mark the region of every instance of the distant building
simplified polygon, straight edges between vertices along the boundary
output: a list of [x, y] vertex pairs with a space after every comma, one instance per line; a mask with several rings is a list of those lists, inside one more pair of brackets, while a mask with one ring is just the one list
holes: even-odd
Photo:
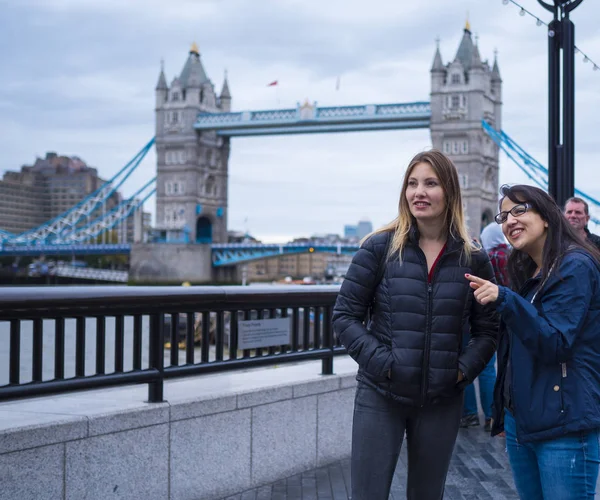
[[141, 241], [135, 241], [135, 218], [133, 213], [123, 222], [115, 226], [114, 230], [116, 234], [116, 240], [120, 243], [147, 242], [150, 234], [152, 231], [152, 226], [151, 222], [152, 218], [152, 214], [144, 211], [142, 215]]
[[371, 222], [367, 220], [360, 220], [357, 225], [344, 225], [344, 238], [351, 240], [360, 240], [369, 234], [373, 231], [373, 227]]
[[[352, 255], [341, 253], [312, 252], [295, 254], [286, 254], [264, 259], [248, 262], [247, 267], [247, 277], [249, 281], [270, 281], [287, 277], [298, 279], [309, 277], [316, 279], [331, 278], [345, 275], [352, 259]], [[357, 238], [343, 238], [338, 234], [331, 233], [327, 234], [316, 234], [310, 237], [297, 237], [290, 243], [297, 244], [332, 245], [355, 243]]]
[[357, 239], [358, 237], [358, 229], [356, 225], [345, 225], [344, 228], [344, 238], [349, 239]]
[[228, 230], [228, 243], [250, 243], [254, 244], [261, 242], [255, 238], [244, 231], [240, 231]]
[[363, 238], [372, 232], [373, 232], [373, 227], [371, 222], [367, 220], [360, 220], [357, 226], [357, 235], [359, 239]]
[[249, 281], [268, 281], [285, 278], [289, 276], [293, 278], [302, 278], [306, 277], [321, 278], [326, 274], [328, 254], [316, 252], [312, 253], [288, 254], [261, 260], [251, 261], [247, 264], [247, 276]]
[[[97, 169], [90, 167], [78, 157], [61, 156], [53, 152], [47, 152], [45, 158], [37, 158], [33, 165], [23, 166], [19, 172], [7, 171], [0, 182], [0, 229], [17, 234], [36, 228], [69, 210], [103, 185], [106, 181], [98, 176]], [[131, 216], [126, 224], [114, 229], [128, 241], [133, 241], [133, 221]], [[104, 209], [107, 213], [122, 201], [121, 195], [116, 191], [108, 200]], [[150, 225], [150, 213], [145, 216], [144, 225]], [[102, 215], [98, 209], [91, 218], [95, 218]], [[82, 221], [83, 225], [88, 221]]]

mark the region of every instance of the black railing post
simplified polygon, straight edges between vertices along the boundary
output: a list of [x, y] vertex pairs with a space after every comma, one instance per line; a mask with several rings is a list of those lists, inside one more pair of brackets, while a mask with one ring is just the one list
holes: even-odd
[[85, 365], [86, 357], [85, 359], [86, 329], [86, 318], [82, 316], [78, 316], [76, 319], [76, 340], [75, 363], [75, 373], [76, 377], [85, 377]]
[[12, 384], [19, 384], [20, 380], [20, 352], [21, 334], [20, 336], [21, 329], [19, 320], [14, 319], [10, 321], [10, 338], [9, 383]]
[[96, 319], [96, 374], [105, 374], [106, 370], [106, 325], [104, 316], [97, 316]]
[[133, 357], [132, 361], [134, 370], [141, 370], [142, 362], [142, 338], [143, 322], [143, 318], [141, 314], [135, 314], [134, 317], [133, 347]]
[[64, 379], [65, 351], [65, 317], [55, 318], [55, 354], [54, 379]]
[[323, 309], [323, 347], [329, 350], [327, 357], [323, 358], [322, 363], [322, 375], [333, 375], [333, 361], [334, 347], [332, 325], [332, 306], [325, 306]]
[[157, 380], [149, 383], [148, 392], [148, 401], [152, 403], [157, 402], [163, 402], [164, 366], [164, 345], [162, 333], [162, 328], [164, 324], [164, 313], [150, 315], [149, 350], [149, 368], [158, 370], [159, 376]]
[[32, 382], [41, 382], [43, 377], [43, 321], [40, 317], [33, 320], [33, 339], [32, 362]]
[[124, 366], [124, 315], [117, 315], [115, 319], [115, 372], [123, 372]]
[[[170, 326], [171, 330], [170, 333], [170, 362], [171, 366], [175, 366], [179, 365], [179, 313], [171, 313], [171, 317]], [[161, 327], [164, 328], [164, 325]], [[164, 339], [163, 342], [164, 345]]]

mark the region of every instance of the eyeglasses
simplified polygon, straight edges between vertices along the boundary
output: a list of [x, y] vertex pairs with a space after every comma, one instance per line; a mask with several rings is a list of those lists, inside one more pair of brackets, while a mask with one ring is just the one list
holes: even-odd
[[528, 203], [522, 203], [514, 206], [508, 211], [503, 211], [497, 214], [494, 218], [497, 224], [502, 224], [507, 220], [509, 213], [514, 217], [518, 217], [526, 213], [526, 212], [533, 207]]

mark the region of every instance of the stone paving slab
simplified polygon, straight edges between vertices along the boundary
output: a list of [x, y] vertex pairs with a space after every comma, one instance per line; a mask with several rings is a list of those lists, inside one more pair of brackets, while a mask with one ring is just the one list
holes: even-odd
[[[446, 483], [445, 500], [518, 500], [505, 450], [505, 440], [501, 438], [492, 438], [479, 427], [460, 430]], [[221, 500], [350, 500], [350, 460], [345, 460], [330, 465], [305, 472], [262, 487], [227, 497]], [[402, 451], [391, 489], [390, 500], [404, 500], [406, 496], [406, 445]]]

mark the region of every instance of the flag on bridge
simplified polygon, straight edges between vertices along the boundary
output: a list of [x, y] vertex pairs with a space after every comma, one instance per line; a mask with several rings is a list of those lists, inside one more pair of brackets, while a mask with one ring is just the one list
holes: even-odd
[[269, 87], [278, 85], [278, 81], [276, 80], [274, 81], [273, 81], [267, 85]]

